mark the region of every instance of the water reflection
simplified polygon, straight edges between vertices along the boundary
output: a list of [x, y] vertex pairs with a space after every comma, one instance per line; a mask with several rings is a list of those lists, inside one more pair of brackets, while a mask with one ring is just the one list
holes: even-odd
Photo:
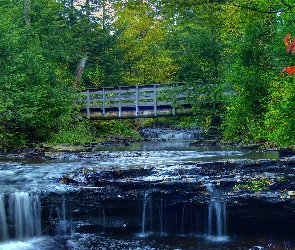
[[243, 149], [237, 147], [229, 146], [195, 146], [191, 145], [192, 140], [170, 140], [166, 141], [158, 141], [136, 142], [132, 143], [129, 147], [122, 144], [101, 147], [97, 150], [104, 151], [162, 151], [167, 151], [171, 152], [176, 151], [185, 151], [189, 154], [193, 155], [193, 151], [197, 157], [194, 159], [200, 158], [200, 160], [207, 160], [233, 159], [278, 159], [278, 151], [263, 151]]

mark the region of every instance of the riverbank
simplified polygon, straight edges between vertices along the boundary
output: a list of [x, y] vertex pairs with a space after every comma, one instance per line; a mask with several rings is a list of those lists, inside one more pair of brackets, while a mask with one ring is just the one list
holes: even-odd
[[[242, 149], [263, 151], [276, 151], [277, 149], [273, 147], [269, 147], [266, 143], [262, 142], [250, 144], [223, 142], [217, 139], [203, 139], [203, 137], [200, 130], [196, 129], [186, 129], [178, 128], [180, 129], [162, 128], [141, 128], [140, 131], [141, 137], [137, 137], [116, 135], [103, 136], [97, 139], [100, 142], [90, 142], [72, 145], [67, 143], [63, 144], [32, 143], [30, 143], [23, 147], [15, 149], [11, 149], [5, 153], [0, 150], [0, 157], [19, 159], [54, 159], [58, 158], [65, 153], [72, 153], [95, 152], [103, 150], [107, 151], [115, 147], [128, 150], [132, 150], [132, 145], [137, 142], [156, 141], [168, 141], [189, 140], [192, 147], [230, 146]], [[295, 154], [293, 150], [286, 149], [284, 152], [284, 156], [291, 156]]]
[[20, 148], [15, 149], [11, 149], [4, 153], [4, 152], [0, 150], [0, 157], [13, 158], [21, 158], [44, 159], [56, 159], [55, 155], [59, 155], [64, 152], [70, 153], [73, 152], [95, 152], [100, 150], [103, 148], [118, 146], [119, 147], [125, 147], [129, 146], [134, 143], [144, 141], [162, 141], [182, 139], [198, 139], [200, 135], [201, 131], [197, 129], [171, 128], [140, 128], [139, 131], [141, 137], [137, 137], [118, 135], [112, 135], [102, 136], [97, 138], [97, 142], [89, 142], [81, 144], [76, 144], [74, 145], [66, 143], [64, 144], [60, 144], [34, 143], [30, 143]]

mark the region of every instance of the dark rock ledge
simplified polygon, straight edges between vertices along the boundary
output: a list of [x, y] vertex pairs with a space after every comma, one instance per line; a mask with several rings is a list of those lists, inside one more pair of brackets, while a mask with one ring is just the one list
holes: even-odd
[[101, 199], [122, 200], [136, 200], [144, 195], [145, 190], [150, 190], [170, 196], [172, 200], [180, 200], [187, 202], [207, 203], [217, 190], [219, 195], [226, 201], [228, 205], [238, 206], [243, 204], [250, 199], [257, 199], [272, 203], [284, 203], [284, 205], [295, 212], [295, 158], [285, 158], [277, 160], [226, 160], [210, 162], [200, 162], [181, 164], [174, 166], [170, 165], [147, 167], [141, 167], [130, 169], [111, 169], [113, 168], [98, 169], [78, 170], [74, 173], [70, 173], [63, 177], [60, 181], [66, 185], [74, 185], [80, 188], [82, 192], [92, 193], [101, 197]]
[[[68, 173], [59, 180], [64, 185], [73, 185], [85, 192], [100, 194], [106, 199], [112, 198], [117, 199], [139, 199], [147, 189], [152, 189], [159, 190], [166, 193], [177, 193], [188, 202], [194, 201], [199, 202], [208, 202], [212, 194], [208, 190], [208, 185], [212, 186], [214, 190], [218, 190], [224, 199], [230, 204], [237, 205], [248, 199], [259, 199], [274, 203], [286, 202], [286, 206], [295, 211], [295, 157], [291, 156], [289, 157], [282, 157], [276, 160], [261, 159], [257, 160], [243, 159], [236, 159], [201, 162], [193, 162], [180, 164], [176, 166], [156, 166], [145, 168], [141, 167], [130, 169], [115, 169], [108, 167], [101, 169], [89, 169], [85, 171], [81, 169], [77, 169], [74, 173]], [[66, 160], [101, 159], [127, 157], [140, 157], [147, 153], [143, 151], [117, 152], [99, 151], [85, 150], [85, 147], [81, 148], [78, 147], [72, 148], [66, 145], [57, 150], [44, 147], [39, 148], [29, 147], [14, 153], [0, 155], [0, 157], [10, 159]]]

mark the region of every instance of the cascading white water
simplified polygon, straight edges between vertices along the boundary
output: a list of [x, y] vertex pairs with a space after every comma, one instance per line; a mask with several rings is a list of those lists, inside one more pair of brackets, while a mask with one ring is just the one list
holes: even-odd
[[216, 237], [225, 236], [226, 234], [226, 209], [225, 202], [223, 201], [219, 198], [211, 198], [211, 199], [208, 206], [208, 235], [211, 236], [218, 236]]
[[61, 198], [61, 207], [56, 207], [56, 209], [58, 217], [58, 222], [56, 226], [56, 234], [59, 235], [71, 235], [75, 232], [74, 231], [72, 227], [72, 217], [69, 211], [67, 211], [66, 200], [66, 198], [64, 194], [63, 194]]
[[[36, 236], [41, 236], [41, 204], [39, 198], [39, 196], [35, 194], [31, 194], [27, 192], [15, 192], [17, 193], [12, 193], [8, 195], [8, 214], [7, 218], [6, 223], [10, 236], [7, 235], [7, 239], [10, 238], [20, 239], [29, 238]], [[6, 206], [2, 206], [2, 214]], [[5, 216], [1, 216], [4, 220]], [[4, 221], [2, 225], [5, 225], [5, 221]], [[6, 213], [6, 209], [4, 212]]]
[[0, 197], [0, 226], [1, 224], [0, 231], [0, 241], [4, 241], [8, 240], [8, 233], [7, 222], [5, 206], [4, 200], [4, 196], [2, 194]]
[[152, 208], [150, 193], [152, 192], [151, 190], [147, 190], [144, 194], [143, 203], [142, 221], [142, 231], [140, 235], [141, 236], [143, 237], [146, 236], [146, 227], [145, 229], [146, 221], [146, 217], [147, 211], [146, 213], [147, 203], [150, 202], [150, 221], [151, 219], [151, 206]]
[[206, 185], [207, 191], [211, 194], [211, 198], [208, 205], [208, 218], [207, 235], [210, 237], [222, 237], [226, 236], [227, 230], [227, 217], [226, 204], [224, 200], [222, 198], [218, 190], [215, 190], [213, 186], [211, 184], [207, 184], [209, 185]]
[[185, 205], [186, 205], [184, 202], [182, 209], [181, 224], [181, 234], [184, 235], [184, 229], [185, 215]]
[[162, 193], [161, 195], [160, 204], [158, 204], [159, 221], [160, 223], [160, 236], [165, 236], [168, 234], [164, 232], [164, 215], [163, 213], [166, 209], [166, 201], [163, 206], [164, 199], [163, 201]]
[[141, 133], [142, 133], [144, 137], [149, 138], [166, 139], [164, 140], [171, 139], [178, 139], [176, 140], [183, 139], [199, 139], [201, 131], [197, 129], [189, 129], [181, 130], [177, 129], [161, 128], [147, 128], [145, 129], [141, 129]]
[[102, 225], [102, 232], [105, 233], [106, 220], [105, 209], [104, 207], [100, 207], [99, 210], [99, 214], [98, 216], [99, 220], [99, 224]]
[[146, 234], [145, 233], [145, 229], [146, 213], [146, 206], [148, 195], [147, 191], [144, 195], [143, 203], [143, 207], [142, 220], [142, 235]]

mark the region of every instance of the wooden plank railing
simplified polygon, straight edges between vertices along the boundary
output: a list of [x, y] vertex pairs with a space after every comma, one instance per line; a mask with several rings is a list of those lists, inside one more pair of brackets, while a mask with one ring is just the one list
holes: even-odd
[[[172, 110], [171, 115], [176, 115], [176, 108], [182, 106], [192, 104], [188, 97], [189, 93], [188, 89], [184, 90], [183, 85], [178, 83], [176, 84], [157, 84], [138, 86], [105, 87], [97, 89], [88, 89], [79, 93], [80, 97], [77, 102], [81, 104], [81, 111], [86, 113], [87, 117], [90, 118], [96, 115], [97, 119], [102, 118], [100, 119], [106, 118], [108, 113], [113, 112], [112, 118], [137, 117], [158, 116], [160, 110], [167, 109], [165, 111]], [[129, 110], [129, 114], [133, 108], [132, 115], [127, 115], [125, 110]]]

